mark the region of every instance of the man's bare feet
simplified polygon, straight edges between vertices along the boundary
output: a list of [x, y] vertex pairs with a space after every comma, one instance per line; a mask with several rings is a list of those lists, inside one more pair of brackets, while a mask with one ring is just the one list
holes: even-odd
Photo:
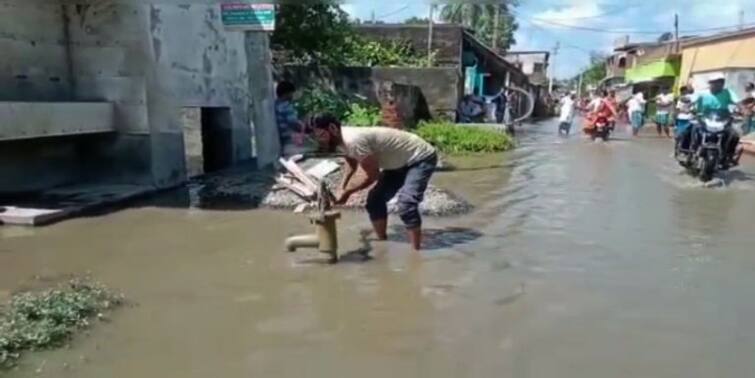
[[419, 251], [421, 250], [422, 242], [422, 235], [421, 228], [414, 228], [410, 229], [407, 229], [409, 240], [410, 243], [414, 251]]
[[387, 219], [384, 219], [380, 220], [373, 220], [372, 223], [374, 232], [377, 239], [383, 241], [387, 240]]

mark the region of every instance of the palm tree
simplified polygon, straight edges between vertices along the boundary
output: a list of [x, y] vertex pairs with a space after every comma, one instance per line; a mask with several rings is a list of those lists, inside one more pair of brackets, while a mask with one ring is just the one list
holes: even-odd
[[461, 24], [466, 27], [472, 28], [477, 20], [480, 18], [483, 6], [476, 4], [449, 4], [444, 6], [441, 11], [441, 18], [445, 21]]
[[[506, 49], [514, 42], [513, 35], [518, 26], [513, 15], [510, 10], [509, 6], [516, 6], [519, 0], [505, 0], [498, 4], [446, 4], [441, 10], [440, 18], [447, 22], [458, 23], [473, 30], [483, 42]], [[498, 16], [497, 32], [496, 31], [496, 16]], [[494, 39], [497, 39], [496, 43], [492, 43]]]

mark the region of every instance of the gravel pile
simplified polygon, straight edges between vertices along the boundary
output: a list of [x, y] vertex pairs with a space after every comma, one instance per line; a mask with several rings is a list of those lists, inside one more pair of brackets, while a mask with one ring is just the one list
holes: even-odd
[[[470, 211], [472, 207], [468, 202], [460, 198], [454, 194], [443, 189], [429, 185], [423, 202], [420, 206], [420, 210], [422, 214], [430, 216], [448, 216], [464, 214]], [[262, 199], [261, 204], [263, 206], [281, 209], [293, 209], [300, 205], [306, 203], [299, 196], [287, 190], [277, 190], [270, 193]], [[346, 209], [361, 210], [365, 207], [368, 190], [354, 194], [345, 205], [340, 207]], [[326, 180], [331, 190], [335, 192], [337, 187], [340, 182], [340, 175], [336, 173], [327, 177]], [[388, 205], [389, 212], [394, 213], [397, 211], [396, 201], [395, 197]]]
[[[196, 199], [192, 201], [198, 206], [210, 208], [219, 204], [225, 206], [242, 203], [257, 206], [286, 210], [293, 210], [307, 202], [291, 191], [284, 189], [271, 189], [274, 183], [273, 172], [266, 174], [258, 171], [254, 172], [247, 171], [202, 178], [194, 181], [188, 185]], [[420, 206], [421, 213], [430, 216], [450, 216], [464, 214], [472, 210], [471, 204], [454, 194], [441, 188], [429, 185], [423, 202]], [[368, 189], [352, 196], [346, 205], [340, 207], [345, 209], [364, 210]], [[332, 192], [336, 193], [341, 177], [339, 170], [324, 178]], [[318, 160], [312, 159], [299, 164], [305, 170], [316, 164]], [[396, 213], [396, 204], [395, 199], [388, 203], [389, 212]]]

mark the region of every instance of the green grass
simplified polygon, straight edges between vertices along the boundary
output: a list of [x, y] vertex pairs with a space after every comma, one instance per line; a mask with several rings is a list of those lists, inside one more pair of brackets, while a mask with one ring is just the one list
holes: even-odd
[[23, 351], [47, 349], [63, 346], [77, 330], [88, 327], [93, 319], [103, 319], [106, 311], [121, 304], [123, 300], [122, 296], [114, 294], [101, 285], [84, 279], [73, 279], [65, 285], [43, 291], [21, 293], [13, 296], [10, 302], [0, 308], [0, 368], [13, 367]]
[[451, 154], [474, 153], [489, 153], [506, 151], [514, 148], [515, 144], [513, 138], [507, 133], [490, 128], [474, 126], [460, 126], [452, 123], [440, 122], [422, 122], [415, 131], [421, 137], [438, 148], [441, 152]]

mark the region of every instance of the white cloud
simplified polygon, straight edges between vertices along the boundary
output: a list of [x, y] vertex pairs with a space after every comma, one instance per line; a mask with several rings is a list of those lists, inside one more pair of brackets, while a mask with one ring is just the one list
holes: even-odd
[[533, 22], [539, 26], [548, 27], [560, 27], [556, 24], [562, 24], [568, 26], [584, 26], [587, 18], [599, 16], [602, 11], [600, 6], [595, 1], [572, 0], [571, 4], [565, 7], [548, 9], [538, 13], [533, 16]]
[[340, 7], [342, 10], [349, 14], [349, 16], [353, 18], [357, 17], [356, 12], [356, 8], [354, 4], [341, 4]]

